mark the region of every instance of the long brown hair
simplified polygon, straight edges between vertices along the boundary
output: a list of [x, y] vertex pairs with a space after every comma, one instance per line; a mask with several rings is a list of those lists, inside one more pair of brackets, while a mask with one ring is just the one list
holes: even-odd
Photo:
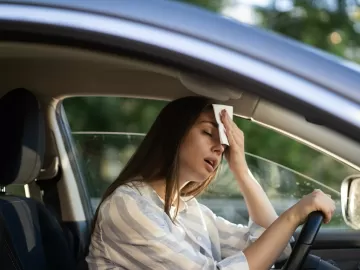
[[108, 187], [96, 212], [93, 223], [93, 230], [97, 219], [99, 209], [102, 202], [107, 198], [120, 186], [128, 184], [136, 179], [140, 179], [145, 182], [150, 182], [156, 179], [166, 179], [164, 211], [173, 220], [169, 213], [176, 197], [176, 208], [178, 209], [180, 196], [196, 196], [204, 190], [215, 176], [217, 172], [212, 175], [205, 181], [201, 183], [190, 182], [183, 188], [179, 190], [178, 180], [179, 160], [179, 150], [180, 146], [188, 132], [195, 123], [201, 113], [211, 109], [212, 100], [204, 97], [196, 96], [190, 96], [174, 100], [167, 104], [162, 110], [158, 116], [145, 137], [116, 180]]

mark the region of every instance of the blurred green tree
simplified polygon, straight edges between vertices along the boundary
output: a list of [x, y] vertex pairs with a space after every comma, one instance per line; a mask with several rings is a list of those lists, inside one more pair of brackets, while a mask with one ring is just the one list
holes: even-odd
[[357, 62], [360, 60], [358, 50], [359, 52], [360, 38], [359, 32], [360, 20], [360, 10], [356, 1], [338, 0], [273, 0], [271, 5], [265, 8], [258, 8], [256, 9], [260, 16], [260, 21], [259, 26], [265, 28], [310, 45], [338, 56], [344, 57]]
[[179, 0], [179, 2], [181, 2], [193, 5], [198, 6], [205, 9], [215, 12], [219, 12], [220, 11], [232, 2], [229, 0]]

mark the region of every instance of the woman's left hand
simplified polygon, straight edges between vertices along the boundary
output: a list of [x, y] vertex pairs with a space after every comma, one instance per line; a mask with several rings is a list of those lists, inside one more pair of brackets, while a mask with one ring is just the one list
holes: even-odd
[[233, 173], [240, 175], [246, 175], [248, 172], [248, 168], [245, 157], [244, 139], [244, 135], [242, 131], [238, 127], [230, 117], [225, 109], [221, 113], [221, 120], [224, 125], [229, 143], [229, 147], [225, 150], [225, 156], [228, 162], [229, 166]]

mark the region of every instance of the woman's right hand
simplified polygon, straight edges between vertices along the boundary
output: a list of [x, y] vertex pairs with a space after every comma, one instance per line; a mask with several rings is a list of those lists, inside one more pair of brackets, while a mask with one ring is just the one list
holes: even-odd
[[[314, 190], [313, 192], [305, 196], [298, 202], [278, 217], [263, 233], [256, 241], [246, 248], [243, 251], [247, 259], [250, 269], [269, 269], [285, 248], [294, 232], [299, 225], [305, 222], [309, 214], [315, 211], [321, 211], [324, 215], [324, 222], [328, 223], [333, 215], [335, 208], [335, 204], [329, 195], [325, 194], [320, 190]], [[272, 248], [268, 249], [270, 245]], [[260, 253], [262, 256], [258, 257]]]
[[330, 195], [323, 193], [320, 189], [315, 189], [312, 193], [306, 195], [297, 203], [288, 210], [290, 215], [294, 218], [293, 220], [299, 225], [304, 223], [308, 215], [312, 212], [317, 211], [321, 211], [324, 216], [324, 223], [329, 223], [332, 217], [335, 210], [335, 202], [332, 200]]

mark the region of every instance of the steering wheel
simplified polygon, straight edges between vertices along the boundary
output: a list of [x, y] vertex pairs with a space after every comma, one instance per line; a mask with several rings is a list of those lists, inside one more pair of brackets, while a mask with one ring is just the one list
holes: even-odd
[[321, 211], [316, 211], [309, 214], [307, 219], [303, 226], [303, 227], [295, 244], [292, 252], [287, 261], [283, 266], [282, 270], [300, 270], [303, 265], [312, 245], [321, 226], [323, 219], [323, 215]]

